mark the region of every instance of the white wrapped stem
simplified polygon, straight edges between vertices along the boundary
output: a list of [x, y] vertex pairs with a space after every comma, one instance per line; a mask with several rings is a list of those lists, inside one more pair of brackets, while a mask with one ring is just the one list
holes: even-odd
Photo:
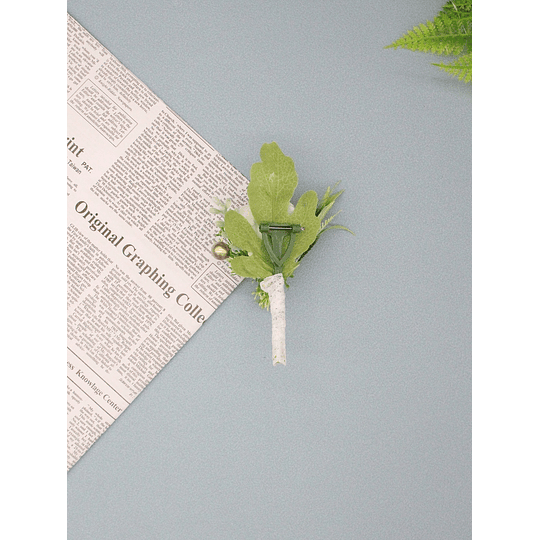
[[285, 332], [286, 323], [285, 314], [285, 288], [283, 275], [280, 273], [265, 278], [261, 283], [261, 288], [269, 294], [271, 315], [272, 319], [272, 351], [273, 365], [280, 363], [286, 365], [286, 355]]

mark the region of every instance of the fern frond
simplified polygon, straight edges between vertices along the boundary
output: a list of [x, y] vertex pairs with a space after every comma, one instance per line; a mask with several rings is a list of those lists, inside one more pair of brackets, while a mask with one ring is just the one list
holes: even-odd
[[[472, 0], [449, 0], [443, 7], [438, 16], [444, 15], [456, 22], [462, 34], [472, 36]], [[467, 51], [468, 52], [472, 49], [472, 38]]]
[[450, 0], [442, 7], [441, 12], [446, 14], [452, 17], [463, 18], [472, 18], [472, 0]]
[[457, 76], [461, 80], [464, 82], [472, 82], [472, 52], [465, 55], [460, 56], [457, 60], [448, 64], [433, 64], [453, 76]]
[[468, 82], [472, 81], [472, 0], [449, 0], [442, 8], [438, 15], [432, 21], [428, 21], [415, 27], [393, 43], [384, 48], [401, 48], [433, 54], [461, 56], [453, 62], [446, 64], [433, 64], [453, 75], [457, 75], [461, 81]]
[[458, 55], [464, 51], [468, 52], [472, 47], [472, 24], [466, 24], [460, 19], [455, 19], [443, 13], [436, 17], [431, 21], [427, 21], [426, 24], [420, 24], [409, 31], [400, 38], [385, 48], [404, 48], [410, 50], [437, 54], [442, 55]]

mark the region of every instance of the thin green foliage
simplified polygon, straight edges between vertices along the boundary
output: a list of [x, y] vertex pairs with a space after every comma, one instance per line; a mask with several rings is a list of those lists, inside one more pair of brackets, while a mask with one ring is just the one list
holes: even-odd
[[472, 0], [450, 0], [444, 5], [439, 13], [433, 20], [417, 26], [385, 48], [400, 48], [446, 56], [457, 56], [455, 60], [449, 63], [434, 63], [434, 65], [465, 82], [472, 82]]
[[328, 230], [337, 229], [345, 230], [352, 234], [355, 234], [349, 229], [342, 225], [329, 225], [333, 220], [341, 211], [341, 210], [324, 221], [323, 220], [338, 198], [345, 191], [343, 190], [336, 192], [333, 191], [338, 187], [339, 182], [332, 187], [328, 187], [319, 204], [317, 207], [316, 214], [321, 220], [321, 226], [314, 241], [304, 253], [299, 257], [298, 262], [311, 250], [319, 239], [322, 233]]
[[472, 53], [469, 53], [460, 57], [453, 62], [448, 64], [436, 63], [435, 66], [439, 67], [453, 76], [457, 76], [461, 80], [465, 82], [472, 82]]

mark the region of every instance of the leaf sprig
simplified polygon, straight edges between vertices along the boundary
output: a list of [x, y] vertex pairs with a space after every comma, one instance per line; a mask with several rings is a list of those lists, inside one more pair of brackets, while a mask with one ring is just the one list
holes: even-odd
[[[275, 142], [261, 146], [261, 162], [254, 164], [251, 169], [250, 182], [247, 189], [249, 206], [236, 210], [230, 209], [230, 199], [224, 202], [214, 197], [215, 207], [208, 209], [212, 213], [223, 217], [216, 222], [218, 229], [217, 237], [228, 247], [228, 260], [232, 272], [240, 276], [254, 279], [257, 283], [257, 289], [253, 294], [261, 307], [269, 309], [269, 296], [259, 285], [263, 280], [273, 274], [273, 265], [264, 245], [258, 224], [267, 222], [297, 224], [304, 228], [302, 233], [298, 235], [293, 245], [291, 254], [284, 264], [282, 272], [287, 287], [287, 279], [292, 278], [301, 260], [314, 246], [324, 231], [332, 229], [341, 229], [353, 233], [347, 228], [341, 225], [330, 224], [339, 212], [328, 218], [324, 219], [344, 190], [336, 192], [337, 184], [332, 188], [328, 188], [319, 202], [315, 191], [307, 191], [299, 199], [294, 207], [291, 202], [298, 180], [293, 160], [284, 154]], [[288, 239], [285, 239], [284, 250], [288, 245]]]

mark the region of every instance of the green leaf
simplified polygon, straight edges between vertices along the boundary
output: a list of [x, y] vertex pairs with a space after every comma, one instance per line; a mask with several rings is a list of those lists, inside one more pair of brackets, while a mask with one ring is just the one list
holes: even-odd
[[352, 234], [355, 235], [355, 233], [348, 228], [344, 226], [335, 224], [337, 225], [333, 225], [325, 226], [325, 228], [321, 230], [319, 234], [320, 234], [325, 231], [332, 229], [338, 229], [347, 231]]
[[468, 20], [472, 19], [472, 0], [449, 0], [443, 7], [439, 15], [443, 13], [453, 18], [464, 20]]
[[297, 260], [311, 245], [315, 240], [320, 230], [321, 224], [321, 219], [316, 215], [317, 205], [317, 195], [315, 191], [308, 191], [301, 196], [296, 206], [294, 211], [288, 218], [288, 222], [292, 224], [299, 224], [305, 229], [296, 236], [295, 242], [290, 256], [284, 265], [283, 272], [284, 277], [290, 276], [298, 265]]
[[263, 257], [264, 250], [261, 239], [257, 235], [250, 224], [245, 217], [233, 210], [229, 210], [225, 215], [225, 233], [234, 246], [257, 255]]
[[324, 221], [321, 221], [321, 231], [325, 229], [335, 218], [340, 212], [341, 214], [341, 210], [340, 210], [335, 214], [333, 215], [329, 218]]
[[453, 76], [458, 76], [459, 79], [465, 82], [472, 82], [472, 52], [466, 55], [463, 55], [453, 62], [446, 64], [432, 64], [447, 72]]
[[254, 164], [251, 169], [251, 179], [247, 189], [250, 207], [256, 223], [271, 222], [281, 223], [289, 222], [288, 207], [297, 185], [298, 180], [293, 161], [290, 157], [284, 155], [277, 144], [273, 142], [262, 146], [260, 153], [262, 161]]
[[472, 24], [465, 25], [460, 19], [454, 19], [444, 14], [436, 16], [433, 22], [428, 21], [415, 27], [386, 48], [396, 48], [400, 47], [415, 51], [427, 52], [442, 55], [457, 55], [472, 48]]
[[273, 269], [271, 265], [258, 256], [254, 255], [252, 256], [237, 256], [229, 261], [233, 272], [242, 277], [255, 278], [253, 279], [259, 278], [263, 279], [273, 274]]
[[472, 57], [470, 58], [472, 51], [472, 0], [450, 0], [443, 7], [439, 13], [433, 20], [417, 26], [385, 48], [396, 48], [400, 47], [415, 51], [444, 55], [460, 56], [455, 62], [448, 64], [435, 64], [452, 75], [456, 75], [462, 80], [469, 83], [472, 79]]
[[325, 193], [322, 198], [318, 204], [316, 214], [322, 219], [330, 209], [333, 205], [337, 199], [344, 191], [344, 189], [334, 193], [334, 191], [341, 182], [337, 182], [333, 187], [328, 187]]

